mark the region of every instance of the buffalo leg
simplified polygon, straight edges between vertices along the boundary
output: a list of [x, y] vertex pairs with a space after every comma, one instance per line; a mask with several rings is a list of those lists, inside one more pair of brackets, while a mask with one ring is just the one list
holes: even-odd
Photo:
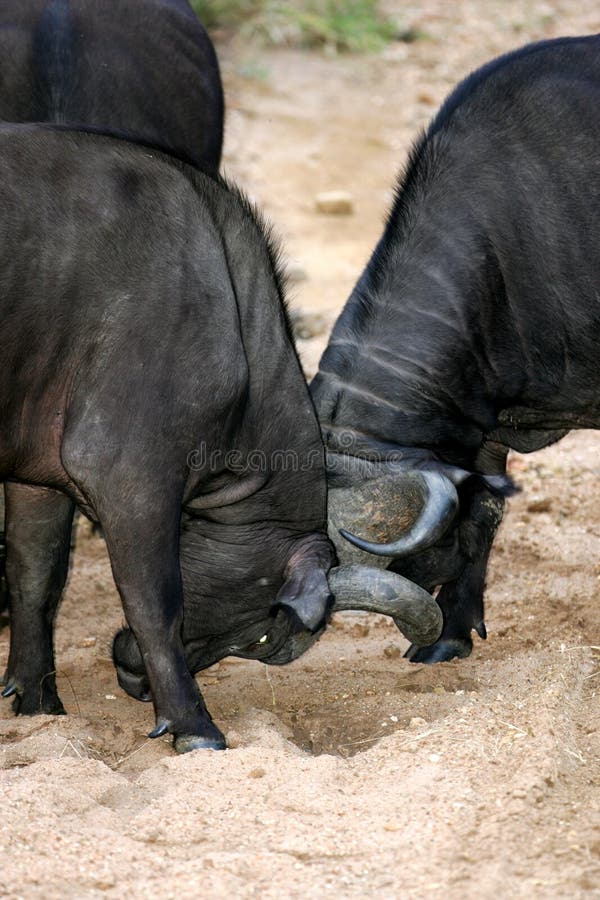
[[7, 612], [8, 608], [8, 592], [5, 574], [5, 558], [6, 554], [5, 547], [5, 520], [4, 497], [4, 485], [0, 483], [0, 614]]
[[6, 483], [6, 572], [11, 600], [10, 619], [11, 641], [4, 697], [14, 696], [13, 708], [17, 714], [28, 715], [39, 713], [65, 714], [56, 688], [53, 637], [55, 616], [68, 573], [71, 529], [74, 506], [72, 501], [59, 491], [24, 484]]
[[[199, 690], [186, 664], [181, 633], [183, 614], [183, 599], [178, 547], [180, 508], [178, 503], [167, 509], [166, 504], [130, 489], [120, 493], [121, 499], [96, 510], [103, 528], [114, 576], [122, 601], [126, 619], [141, 654], [156, 715], [156, 726], [149, 736], [157, 737], [167, 732], [173, 733], [175, 749], [179, 752], [202, 748], [225, 749], [224, 737], [211, 720]], [[122, 498], [137, 493], [137, 503], [125, 504]], [[164, 488], [163, 497], [174, 493]]]
[[482, 639], [486, 637], [483, 596], [488, 559], [496, 532], [502, 518], [504, 499], [486, 490], [478, 490], [472, 497], [468, 511], [460, 527], [460, 538], [461, 550], [468, 561], [459, 577], [455, 581], [442, 585], [436, 599], [442, 610], [444, 621], [443, 631], [437, 642], [427, 647], [418, 648], [411, 645], [406, 655], [412, 662], [428, 664], [450, 660], [455, 657], [463, 658], [469, 656], [472, 650], [471, 632], [474, 628]]

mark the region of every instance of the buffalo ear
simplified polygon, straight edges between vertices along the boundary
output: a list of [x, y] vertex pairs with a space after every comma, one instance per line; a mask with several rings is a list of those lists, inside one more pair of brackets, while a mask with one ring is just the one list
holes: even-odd
[[284, 608], [298, 621], [297, 631], [308, 629], [313, 635], [325, 625], [333, 600], [324, 571], [318, 567], [302, 571], [293, 571], [288, 577], [279, 591], [275, 600], [275, 605]]
[[522, 490], [507, 473], [503, 475], [486, 475], [474, 476], [480, 478], [488, 489], [494, 494], [501, 497], [511, 497], [518, 493]]
[[512, 478], [507, 473], [499, 474], [485, 474], [466, 470], [459, 467], [445, 465], [441, 465], [436, 467], [442, 471], [452, 482], [457, 487], [470, 480], [475, 484], [477, 483], [491, 491], [495, 495], [503, 497], [510, 497], [520, 492], [521, 488], [515, 484]]

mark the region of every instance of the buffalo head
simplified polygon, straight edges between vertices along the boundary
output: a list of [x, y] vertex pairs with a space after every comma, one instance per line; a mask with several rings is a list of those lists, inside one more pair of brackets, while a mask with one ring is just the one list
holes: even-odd
[[[429, 593], [401, 575], [360, 564], [332, 566], [333, 548], [324, 537], [312, 535], [294, 542], [281, 571], [275, 564], [265, 571], [266, 542], [261, 555], [254, 553], [256, 543], [261, 544], [254, 525], [251, 545], [239, 540], [237, 562], [226, 565], [219, 557], [221, 542], [210, 543], [201, 520], [190, 518], [182, 527], [180, 556], [184, 587], [183, 641], [188, 669], [195, 673], [230, 655], [257, 660], [272, 665], [286, 664], [302, 655], [322, 634], [332, 612], [339, 610], [368, 610], [392, 616], [399, 629], [417, 646], [426, 646], [438, 637], [442, 626], [441, 611]], [[129, 628], [124, 628], [114, 637], [113, 656], [120, 685], [130, 695], [141, 700], [152, 700], [145, 667], [135, 636]]]
[[491, 491], [505, 492], [507, 478], [477, 475], [436, 460], [430, 453], [411, 451], [400, 459], [375, 461], [356, 456], [332, 452], [327, 454], [329, 533], [342, 564], [359, 564], [391, 569], [428, 590], [458, 579], [470, 556], [467, 509], [469, 492], [484, 486]]

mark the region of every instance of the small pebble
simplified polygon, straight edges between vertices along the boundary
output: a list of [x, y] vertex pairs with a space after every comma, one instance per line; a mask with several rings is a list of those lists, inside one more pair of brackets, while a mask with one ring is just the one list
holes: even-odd
[[384, 654], [387, 658], [391, 659], [395, 659], [401, 657], [401, 650], [398, 646], [394, 644], [390, 644], [384, 648]]
[[409, 729], [416, 730], [421, 728], [427, 725], [427, 721], [421, 717], [412, 717], [409, 722]]
[[547, 512], [551, 511], [552, 507], [552, 502], [551, 498], [545, 497], [547, 498], [541, 498], [535, 499], [529, 502], [526, 508], [528, 512], [533, 513], [540, 513]]
[[315, 199], [315, 205], [316, 211], [323, 214], [342, 215], [351, 215], [354, 211], [354, 202], [351, 193], [339, 190], [319, 193]]
[[91, 647], [95, 646], [97, 642], [97, 638], [95, 637], [90, 636], [83, 639], [81, 643], [81, 646], [85, 648]]
[[419, 102], [428, 105], [436, 105], [436, 100], [432, 93], [425, 90], [423, 90], [418, 93], [417, 98]]
[[250, 770], [248, 774], [250, 778], [256, 779], [263, 778], [266, 774], [265, 769], [261, 767], [257, 767]]
[[232, 730], [227, 732], [226, 737], [226, 744], [229, 749], [235, 749], [241, 746], [241, 736], [236, 730]]

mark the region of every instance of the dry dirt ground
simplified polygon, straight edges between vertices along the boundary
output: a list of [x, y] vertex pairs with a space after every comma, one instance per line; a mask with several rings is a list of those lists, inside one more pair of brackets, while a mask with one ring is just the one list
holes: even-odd
[[[175, 758], [168, 739], [150, 741], [151, 709], [126, 697], [118, 688], [109, 655], [110, 639], [122, 618], [103, 544], [80, 529], [78, 550], [57, 631], [58, 683], [69, 717], [13, 718], [7, 701], [0, 707], [1, 896], [14, 898], [197, 897], [565, 898], [600, 897], [600, 607], [597, 601], [600, 577], [600, 435], [583, 431], [534, 456], [512, 458], [512, 471], [524, 492], [511, 500], [491, 562], [487, 598], [488, 642], [477, 641], [472, 658], [430, 668], [413, 666], [401, 658], [407, 643], [389, 621], [372, 615], [339, 617], [316, 648], [287, 669], [269, 669], [257, 663], [226, 660], [199, 677], [209, 707], [232, 745], [225, 753], [200, 752]], [[304, 331], [323, 332], [299, 343], [308, 372], [313, 372], [327, 332], [378, 235], [394, 174], [414, 136], [455, 81], [483, 60], [533, 38], [600, 30], [598, 2], [448, 2], [433, 0], [406, 8], [404, 23], [425, 33], [419, 42], [391, 45], [381, 57], [337, 58], [286, 51], [258, 51], [232, 39], [219, 45], [229, 104], [226, 167], [268, 211], [282, 233], [295, 270], [294, 307], [304, 315]], [[355, 214], [342, 218], [315, 214], [314, 195], [329, 188], [351, 191]], [[0, 632], [0, 666], [8, 654], [8, 628]]]

